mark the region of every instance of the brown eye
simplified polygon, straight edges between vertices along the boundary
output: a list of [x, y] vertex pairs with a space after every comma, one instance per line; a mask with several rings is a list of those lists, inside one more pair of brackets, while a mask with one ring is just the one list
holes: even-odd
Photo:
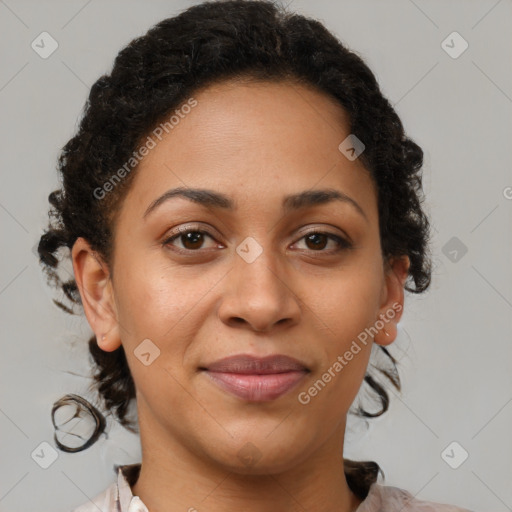
[[204, 242], [203, 237], [204, 239], [204, 233], [192, 231], [185, 234], [182, 234], [180, 239], [186, 249], [192, 249], [190, 250], [198, 249], [202, 246]]
[[326, 234], [318, 233], [313, 233], [305, 237], [307, 247], [314, 250], [318, 249], [324, 249], [328, 242], [329, 238]]
[[174, 240], [180, 240], [182, 247], [177, 247], [178, 249], [191, 251], [195, 251], [202, 248], [205, 241], [205, 236], [213, 240], [213, 239], [206, 231], [196, 230], [191, 229], [187, 231], [184, 231], [169, 238], [164, 241], [164, 245], [174, 245]]
[[[302, 237], [305, 242], [306, 248], [312, 251], [319, 252], [337, 252], [341, 250], [350, 248], [351, 244], [346, 240], [336, 235], [322, 232], [311, 232]], [[335, 242], [335, 247], [329, 251], [329, 249], [325, 250], [330, 240]]]

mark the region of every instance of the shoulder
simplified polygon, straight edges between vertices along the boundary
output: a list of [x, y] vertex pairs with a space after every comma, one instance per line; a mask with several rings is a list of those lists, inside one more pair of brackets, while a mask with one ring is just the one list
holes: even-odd
[[117, 512], [116, 503], [116, 498], [117, 484], [113, 482], [108, 488], [86, 503], [72, 510], [71, 512]]
[[367, 497], [358, 508], [356, 512], [379, 512], [381, 509], [390, 511], [395, 510], [403, 512], [473, 512], [467, 509], [453, 505], [438, 503], [416, 499], [411, 493], [403, 489], [391, 486], [386, 486], [375, 483], [371, 486]]

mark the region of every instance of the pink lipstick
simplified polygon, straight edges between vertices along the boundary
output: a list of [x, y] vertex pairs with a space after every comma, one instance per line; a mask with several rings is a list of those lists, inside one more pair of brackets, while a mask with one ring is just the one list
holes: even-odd
[[273, 355], [261, 358], [245, 354], [241, 354], [222, 359], [202, 368], [211, 380], [222, 389], [244, 400], [257, 402], [270, 401], [282, 396], [296, 386], [309, 372], [308, 368], [296, 359], [283, 355]]

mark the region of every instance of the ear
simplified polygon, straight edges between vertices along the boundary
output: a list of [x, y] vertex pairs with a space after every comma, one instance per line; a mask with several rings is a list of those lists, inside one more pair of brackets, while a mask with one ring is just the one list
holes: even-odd
[[74, 243], [71, 253], [75, 278], [80, 294], [85, 314], [89, 324], [96, 335], [98, 346], [107, 353], [116, 349], [121, 345], [111, 279], [107, 265], [84, 238], [80, 237]]
[[400, 257], [394, 257], [385, 261], [385, 277], [382, 291], [381, 304], [378, 316], [375, 323], [379, 331], [374, 337], [375, 344], [383, 345], [389, 345], [396, 339], [397, 333], [397, 325], [402, 315], [404, 306], [404, 286], [407, 278], [410, 265], [410, 258], [405, 255]]

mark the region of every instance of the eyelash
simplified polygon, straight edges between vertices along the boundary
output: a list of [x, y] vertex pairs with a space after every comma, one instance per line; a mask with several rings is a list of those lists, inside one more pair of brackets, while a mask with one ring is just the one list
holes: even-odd
[[[304, 234], [298, 241], [302, 240], [307, 237], [313, 235], [326, 235], [329, 239], [333, 240], [338, 244], [338, 248], [334, 250], [326, 250], [322, 249], [317, 251], [313, 250], [309, 250], [310, 252], [317, 253], [321, 253], [334, 254], [352, 248], [352, 244], [348, 241], [340, 236], [318, 230], [311, 230]], [[193, 228], [189, 228], [171, 236], [165, 239], [162, 244], [164, 246], [172, 245], [173, 241], [181, 237], [190, 233], [197, 233], [208, 236], [214, 240], [213, 235], [204, 230]], [[185, 249], [174, 247], [173, 250], [179, 253], [189, 255], [192, 253], [196, 253], [201, 251], [201, 249], [191, 250], [193, 249]]]

